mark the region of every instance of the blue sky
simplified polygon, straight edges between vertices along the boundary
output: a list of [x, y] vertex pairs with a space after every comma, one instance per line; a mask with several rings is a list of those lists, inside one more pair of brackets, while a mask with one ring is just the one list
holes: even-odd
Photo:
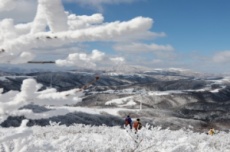
[[229, 41], [230, 33], [229, 26], [230, 28], [230, 1], [226, 0], [194, 0], [190, 1], [184, 0], [140, 0], [135, 2], [130, 3], [110, 4], [102, 4], [103, 10], [102, 12], [96, 8], [88, 6], [82, 7], [78, 5], [74, 5], [71, 3], [65, 4], [65, 8], [77, 14], [81, 15], [85, 14], [89, 15], [100, 12], [104, 15], [105, 21], [109, 22], [117, 20], [122, 21], [128, 20], [138, 16], [150, 17], [154, 20], [154, 24], [152, 28], [153, 31], [164, 32], [168, 35], [166, 37], [155, 40], [154, 42], [171, 44], [175, 47], [177, 51], [182, 53], [195, 51], [199, 51], [200, 53], [208, 55], [216, 51], [224, 50], [228, 50], [230, 47]]
[[[139, 16], [152, 19], [153, 22], [149, 31], [156, 36], [146, 38], [146, 32], [144, 38], [133, 41], [127, 41], [123, 43], [116, 40], [108, 41], [86, 41], [79, 46], [86, 51], [90, 52], [95, 49], [102, 51], [111, 56], [122, 56], [130, 63], [136, 65], [141, 65], [156, 68], [182, 68], [205, 72], [226, 73], [230, 73], [230, 45], [229, 41], [230, 29], [230, 1], [228, 0], [142, 0], [62, 0], [65, 11], [78, 15], [86, 15], [90, 16], [98, 13], [102, 14], [104, 19], [102, 25], [105, 23], [113, 23], [116, 21], [123, 22], [127, 22]], [[21, 2], [14, 0], [6, 0], [0, 7], [0, 20], [7, 18], [13, 18], [16, 23], [25, 23], [33, 21], [36, 13], [37, 0], [20, 0]], [[66, 46], [69, 46], [65, 49], [70, 53], [74, 53], [75, 47], [80, 45], [77, 42]], [[42, 58], [47, 58], [55, 59], [55, 57], [63, 57], [68, 53], [63, 54], [59, 53], [52, 56], [42, 56]], [[14, 6], [6, 4], [16, 4], [16, 8], [11, 10], [9, 6]], [[150, 22], [145, 23], [150, 25]]]
[[[77, 14], [88, 14], [88, 15], [99, 12], [103, 14], [105, 22], [109, 22], [118, 20], [123, 21], [131, 19], [137, 16], [149, 17], [153, 19], [154, 23], [151, 30], [155, 32], [164, 32], [167, 36], [151, 40], [155, 43], [164, 45], [167, 44], [173, 46], [175, 53], [179, 60], [183, 61], [183, 63], [188, 63], [187, 68], [192, 68], [203, 71], [212, 71], [223, 72], [220, 68], [218, 71], [214, 65], [210, 67], [210, 66], [200, 68], [198, 67], [193, 67], [202, 64], [202, 60], [211, 60], [216, 53], [230, 50], [230, 45], [229, 41], [230, 33], [229, 27], [230, 27], [230, 0], [155, 0], [140, 0], [128, 3], [110, 4], [101, 3], [102, 10], [89, 4], [84, 6], [74, 5], [71, 3], [65, 4], [65, 8], [68, 9]], [[223, 66], [223, 71], [227, 70], [222, 63], [215, 63], [220, 65], [221, 68]]]

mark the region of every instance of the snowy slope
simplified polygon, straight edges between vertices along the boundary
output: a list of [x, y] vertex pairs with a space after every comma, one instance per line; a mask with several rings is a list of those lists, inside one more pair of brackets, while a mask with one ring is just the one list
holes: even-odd
[[0, 151], [25, 152], [33, 151], [34, 152], [47, 151], [52, 152], [75, 151], [116, 152], [129, 152], [133, 151], [138, 152], [219, 152], [217, 151], [226, 152], [230, 151], [230, 146], [229, 133], [218, 131], [212, 136], [205, 133], [195, 133], [190, 130], [185, 130], [181, 129], [176, 131], [172, 131], [167, 129], [163, 130], [158, 127], [153, 128], [147, 125], [144, 127], [136, 134], [132, 131], [126, 130], [116, 126], [112, 127], [100, 126], [99, 127], [83, 125], [80, 124], [67, 127], [63, 125], [59, 125], [51, 122], [49, 126], [44, 127], [34, 126], [29, 128], [23, 125], [18, 128], [0, 128]]

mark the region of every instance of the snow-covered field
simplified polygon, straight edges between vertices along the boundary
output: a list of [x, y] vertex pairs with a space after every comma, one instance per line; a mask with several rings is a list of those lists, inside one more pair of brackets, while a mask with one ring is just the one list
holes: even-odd
[[[21, 127], [11, 128], [0, 128], [0, 152], [50, 152], [62, 152], [66, 151], [71, 152], [121, 152], [137, 151], [141, 152], [146, 151], [152, 152], [156, 151], [161, 152], [230, 152], [230, 138], [229, 133], [220, 131], [216, 134], [212, 136], [206, 134], [205, 132], [201, 133], [196, 133], [190, 130], [182, 129], [175, 131], [167, 129], [162, 129], [158, 127], [152, 127], [147, 124], [136, 134], [119, 126], [107, 127], [109, 126], [90, 126], [79, 124], [68, 126], [60, 125], [51, 121], [49, 126], [44, 127], [38, 126], [27, 127], [26, 125], [28, 121], [27, 119], [37, 119], [48, 118], [54, 116], [58, 116], [77, 111], [82, 111], [93, 114], [99, 114], [102, 112], [106, 112], [116, 116], [119, 110], [123, 108], [112, 109], [108, 108], [100, 109], [92, 109], [85, 107], [77, 107], [65, 106], [66, 104], [71, 105], [82, 101], [83, 92], [76, 89], [62, 92], [58, 92], [54, 89], [50, 88], [42, 91], [37, 90], [42, 86], [32, 79], [27, 79], [23, 81], [20, 92], [16, 91], [0, 94], [0, 117], [2, 122], [8, 118], [8, 116], [24, 116], [26, 119], [22, 121]], [[48, 111], [44, 111], [37, 113], [29, 109], [23, 109], [22, 107], [27, 105], [32, 104], [45, 107]], [[118, 103], [114, 100], [107, 103], [113, 102]]]
[[38, 126], [26, 127], [27, 120], [24, 120], [19, 128], [0, 128], [0, 151], [3, 152], [135, 152], [206, 152], [230, 152], [230, 138], [229, 133], [223, 132], [219, 132], [213, 136], [202, 133], [195, 133], [190, 130], [182, 130], [172, 131], [167, 129], [163, 130], [158, 127], [145, 126], [136, 134], [128, 129], [121, 128], [117, 126], [112, 127], [102, 126], [90, 126], [78, 124], [70, 126], [69, 127], [50, 122], [50, 126], [42, 127]]

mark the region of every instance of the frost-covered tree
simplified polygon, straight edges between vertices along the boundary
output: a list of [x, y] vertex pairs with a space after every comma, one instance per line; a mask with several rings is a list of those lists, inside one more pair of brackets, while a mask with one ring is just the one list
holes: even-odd
[[[61, 108], [61, 106], [68, 105], [73, 105], [79, 102], [81, 102], [82, 98], [81, 97], [83, 94], [83, 90], [79, 89], [74, 89], [66, 91], [60, 92], [53, 88], [48, 88], [42, 91], [38, 91], [41, 86], [41, 85], [37, 83], [34, 79], [28, 79], [24, 80], [21, 87], [21, 91], [10, 91], [4, 94], [0, 94], [0, 123], [1, 123], [9, 117], [7, 116], [24, 116], [29, 119], [33, 119], [50, 118], [50, 117], [64, 115], [71, 112], [71, 111], [65, 108]], [[33, 110], [23, 108], [24, 106], [31, 105], [31, 104], [43, 107], [47, 107], [45, 108], [48, 110], [38, 113], [33, 112]]]
[[[130, 43], [131, 40], [139, 40], [152, 37], [164, 36], [164, 33], [155, 33], [150, 31], [153, 21], [151, 18], [139, 16], [128, 21], [116, 21], [108, 23], [104, 23], [104, 17], [100, 14], [94, 14], [90, 16], [72, 14], [64, 10], [61, 0], [38, 0], [37, 11], [33, 21], [26, 23], [15, 23], [13, 19], [3, 19], [0, 23], [0, 63], [9, 63], [13, 64], [24, 63], [38, 58], [41, 59], [44, 54], [51, 53], [69, 53], [68, 57], [58, 58], [55, 59], [55, 63], [60, 66], [74, 66], [88, 68], [92, 68], [106, 66], [112, 66], [124, 63], [126, 58], [119, 56], [110, 56], [96, 48], [92, 50], [92, 53], [87, 53], [81, 49], [79, 44], [86, 42], [126, 42]], [[68, 51], [62, 48], [64, 46], [71, 45], [74, 44], [74, 47]], [[8, 3], [3, 3], [1, 8], [9, 3], [14, 5], [14, 1], [8, 1]]]

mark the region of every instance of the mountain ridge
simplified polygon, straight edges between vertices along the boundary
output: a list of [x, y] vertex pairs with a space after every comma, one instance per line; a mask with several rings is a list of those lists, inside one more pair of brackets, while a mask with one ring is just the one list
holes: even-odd
[[[5, 92], [12, 90], [20, 90], [20, 87], [23, 80], [29, 78], [33, 78], [44, 86], [40, 89], [42, 90], [46, 88], [54, 88], [60, 91], [76, 88], [80, 88], [89, 82], [91, 82], [97, 75], [101, 78], [94, 84], [85, 90], [85, 96], [82, 101], [74, 106], [97, 108], [118, 108], [122, 107], [126, 109], [126, 113], [124, 110], [119, 112], [119, 117], [115, 116], [119, 120], [117, 125], [122, 125], [122, 120], [128, 113], [134, 117], [140, 117], [144, 123], [149, 123], [158, 126], [169, 127], [172, 129], [178, 129], [181, 127], [196, 126], [200, 129], [210, 126], [213, 126], [225, 129], [230, 126], [224, 122], [230, 120], [229, 112], [230, 106], [230, 87], [228, 77], [197, 75], [197, 73], [180, 73], [182, 72], [156, 70], [140, 73], [132, 73], [125, 74], [100, 71], [96, 72], [88, 71], [46, 72], [41, 72], [13, 75], [15, 74], [3, 76], [5, 79], [0, 79], [1, 84], [0, 88], [3, 88]], [[14, 121], [18, 120], [16, 124], [20, 124], [22, 117], [12, 117], [0, 125], [5, 126], [15, 126]], [[55, 118], [49, 118], [52, 120], [63, 122], [63, 117], [57, 117]], [[42, 121], [38, 120], [36, 124], [42, 124], [47, 123], [49, 119], [47, 119]], [[80, 114], [74, 113], [65, 117], [66, 120], [70, 116], [74, 117]], [[133, 109], [139, 109], [141, 104], [143, 109], [133, 113]], [[68, 124], [74, 123], [74, 119], [69, 118]], [[87, 120], [94, 116], [87, 115]], [[29, 107], [22, 107], [26, 109], [30, 109], [34, 106]], [[101, 114], [110, 117], [106, 112]], [[75, 120], [75, 121], [85, 123], [85, 121], [79, 121]], [[163, 115], [168, 119], [162, 118]], [[119, 99], [119, 103], [115, 102]], [[95, 124], [92, 120], [91, 124]], [[109, 124], [105, 120], [105, 124]], [[113, 104], [108, 105], [109, 102]], [[194, 123], [189, 123], [190, 121]]]

